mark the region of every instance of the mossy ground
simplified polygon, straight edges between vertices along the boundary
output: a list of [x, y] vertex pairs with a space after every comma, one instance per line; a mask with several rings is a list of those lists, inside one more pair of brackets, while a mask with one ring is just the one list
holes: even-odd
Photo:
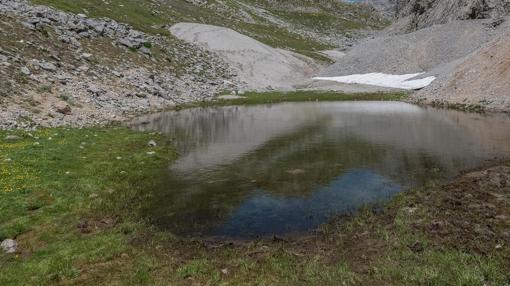
[[[506, 285], [510, 282], [510, 236], [507, 232], [510, 213], [510, 168], [508, 162], [488, 171], [467, 175], [446, 186], [433, 184], [398, 195], [380, 212], [375, 213], [369, 208], [363, 209], [355, 216], [342, 218], [324, 225], [314, 232], [297, 236], [249, 241], [217, 241], [180, 239], [170, 233], [158, 231], [140, 217], [138, 212], [149, 189], [155, 188], [159, 176], [163, 176], [167, 166], [178, 157], [171, 139], [154, 133], [142, 133], [118, 127], [80, 129], [43, 129], [33, 132], [19, 131], [0, 131], [0, 239], [13, 238], [20, 244], [16, 254], [0, 254], [0, 285], [40, 285], [63, 284], [94, 285], [433, 285]], [[8, 135], [16, 135], [23, 138], [11, 141], [3, 139]], [[159, 146], [148, 147], [148, 140], [155, 140]]]
[[227, 99], [216, 98], [215, 100], [181, 105], [176, 108], [179, 109], [193, 107], [213, 106], [232, 105], [241, 105], [266, 104], [286, 102], [329, 101], [402, 101], [407, 99], [409, 94], [408, 92], [390, 92], [368, 93], [344, 93], [332, 91], [317, 91], [299, 90], [297, 91], [283, 92], [279, 91], [269, 92], [247, 92], [241, 95], [237, 98]]

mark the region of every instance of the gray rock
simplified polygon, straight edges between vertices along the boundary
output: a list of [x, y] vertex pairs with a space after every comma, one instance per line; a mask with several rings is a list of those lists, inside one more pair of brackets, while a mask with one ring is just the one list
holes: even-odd
[[56, 66], [53, 64], [49, 62], [40, 62], [39, 64], [39, 68], [40, 67], [44, 70], [53, 72], [56, 71]]
[[139, 50], [142, 54], [149, 55], [151, 55], [151, 52], [149, 48], [145, 47], [141, 47]]
[[148, 143], [148, 146], [151, 147], [156, 147], [157, 145], [157, 144], [154, 140], [150, 140]]
[[64, 75], [57, 75], [56, 77], [59, 82], [63, 84], [67, 84], [72, 78], [70, 76]]
[[17, 249], [17, 243], [15, 240], [9, 239], [4, 239], [0, 245], [4, 252], [11, 254], [11, 253], [15, 253]]
[[28, 68], [24, 66], [25, 67], [21, 67], [20, 69], [21, 73], [27, 76], [28, 76], [32, 73], [31, 72]]
[[23, 139], [19, 136], [15, 135], [7, 135], [4, 139], [7, 141], [13, 141], [20, 140]]
[[135, 39], [131, 38], [123, 38], [118, 41], [120, 44], [129, 48], [132, 48], [137, 49], [141, 47], [143, 43]]
[[55, 110], [59, 113], [66, 115], [70, 115], [72, 111], [70, 106], [65, 102], [62, 101], [57, 103], [54, 106]]
[[96, 96], [100, 96], [101, 94], [105, 93], [105, 90], [100, 87], [96, 85], [89, 85], [87, 89], [88, 92]]
[[82, 53], [81, 56], [81, 58], [88, 60], [92, 57], [92, 54], [88, 53]]

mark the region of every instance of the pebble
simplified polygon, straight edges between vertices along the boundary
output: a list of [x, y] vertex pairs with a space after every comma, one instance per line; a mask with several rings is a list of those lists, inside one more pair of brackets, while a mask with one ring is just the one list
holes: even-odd
[[154, 140], [150, 140], [148, 143], [149, 148], [150, 147], [154, 147], [158, 145], [157, 144]]
[[20, 70], [21, 73], [27, 76], [28, 76], [32, 73], [31, 72], [27, 67], [21, 67]]

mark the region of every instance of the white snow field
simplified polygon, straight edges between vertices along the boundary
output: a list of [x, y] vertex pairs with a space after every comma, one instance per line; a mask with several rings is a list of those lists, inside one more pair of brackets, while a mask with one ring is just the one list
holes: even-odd
[[312, 79], [316, 80], [335, 81], [335, 82], [351, 84], [361, 84], [377, 86], [410, 90], [414, 90], [423, 88], [427, 86], [433, 82], [437, 78], [433, 76], [411, 80], [414, 78], [423, 74], [423, 73], [406, 74], [400, 75], [396, 75], [380, 73], [368, 73], [366, 74], [356, 74], [344, 76], [330, 77], [315, 77]]

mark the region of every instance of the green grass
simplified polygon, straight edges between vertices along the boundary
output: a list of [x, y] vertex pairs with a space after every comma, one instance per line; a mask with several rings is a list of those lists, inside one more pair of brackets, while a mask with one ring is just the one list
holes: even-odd
[[241, 95], [241, 98], [231, 99], [217, 99], [212, 101], [200, 102], [178, 106], [177, 109], [193, 107], [208, 106], [235, 105], [270, 104], [272, 103], [291, 102], [322, 101], [398, 101], [405, 100], [408, 96], [408, 92], [390, 92], [368, 93], [350, 93], [315, 91], [302, 91], [284, 92], [277, 91], [273, 92], [247, 92]]
[[[510, 282], [508, 249], [496, 250], [491, 246], [494, 241], [485, 241], [488, 250], [481, 252], [468, 248], [465, 240], [454, 240], [444, 243], [419, 226], [439, 218], [437, 213], [449, 194], [436, 185], [398, 195], [385, 208], [383, 214], [374, 214], [369, 208], [361, 210], [356, 216], [323, 225], [316, 233], [287, 238], [288, 242], [267, 239], [229, 243], [179, 239], [170, 233], [156, 230], [138, 214], [150, 190], [158, 187], [159, 177], [164, 176], [168, 165], [178, 157], [169, 138], [159, 134], [138, 132], [122, 128], [105, 128], [71, 129], [62, 128], [33, 131], [0, 131], [0, 239], [15, 238], [20, 244], [19, 251], [12, 255], [0, 253], [0, 285], [53, 285], [58, 284], [97, 285], [386, 285], [482, 285], [484, 280], [489, 285], [506, 285]], [[246, 94], [253, 103], [272, 101], [276, 94]], [[287, 94], [288, 99], [316, 100], [301, 93]], [[21, 136], [20, 140], [6, 141], [4, 136], [13, 134]], [[321, 99], [331, 100], [339, 96], [322, 94]], [[472, 224], [488, 222], [483, 218], [473, 218]], [[156, 140], [158, 147], [147, 147], [148, 140]], [[448, 217], [468, 217], [452, 211]], [[410, 206], [418, 209], [411, 216], [407, 210]], [[389, 100], [400, 99], [394, 94]], [[503, 213], [509, 208], [499, 208]], [[468, 232], [464, 239], [471, 239]]]
[[[120, 128], [104, 129], [45, 129], [31, 133], [16, 131], [24, 139], [17, 141], [0, 141], [0, 240], [7, 238], [16, 238], [22, 243], [23, 253], [15, 256], [0, 256], [0, 285], [47, 284], [74, 278], [79, 274], [77, 265], [95, 263], [106, 261], [128, 249], [125, 234], [136, 230], [140, 225], [130, 213], [136, 209], [136, 203], [132, 203], [133, 197], [144, 190], [149, 189], [166, 164], [176, 156], [173, 147], [166, 144], [164, 138], [155, 134], [139, 133]], [[84, 220], [93, 222], [105, 228], [100, 231], [85, 235], [78, 230], [77, 225]], [[151, 138], [160, 142], [160, 146], [151, 148], [146, 145]], [[11, 133], [0, 132], [2, 138]], [[156, 152], [152, 156], [146, 152]]]

